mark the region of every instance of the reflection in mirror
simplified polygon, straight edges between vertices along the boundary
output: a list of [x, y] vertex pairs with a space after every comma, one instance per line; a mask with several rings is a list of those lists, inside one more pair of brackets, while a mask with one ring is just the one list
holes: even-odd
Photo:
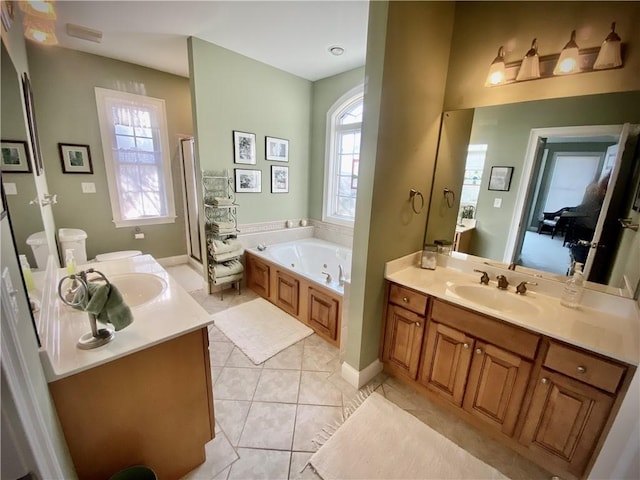
[[[44, 230], [41, 214], [37, 206], [28, 203], [37, 197], [33, 173], [24, 173], [2, 172], [2, 180], [5, 190], [7, 205], [11, 218], [14, 236], [19, 254], [26, 254], [30, 264], [34, 269], [38, 267], [32, 249], [27, 243], [27, 239], [33, 234]], [[1, 53], [1, 87], [0, 94], [1, 125], [0, 135], [3, 140], [29, 141], [29, 137], [24, 120], [21, 98], [20, 79], [3, 43]]]
[[[455, 250], [524, 270], [530, 269], [549, 278], [563, 279], [571, 271], [573, 262], [584, 263], [591, 287], [619, 295], [635, 296], [640, 278], [640, 233], [622, 227], [619, 218], [629, 218], [637, 224], [639, 215], [634, 203], [638, 189], [638, 128], [632, 124], [623, 130], [624, 123], [640, 124], [640, 92], [631, 92], [553, 99], [444, 113], [435, 176], [426, 233], [427, 243], [439, 239], [453, 239]], [[455, 202], [450, 206], [443, 194], [444, 187], [455, 192]], [[510, 185], [499, 175], [510, 169], [491, 167], [513, 167]]]

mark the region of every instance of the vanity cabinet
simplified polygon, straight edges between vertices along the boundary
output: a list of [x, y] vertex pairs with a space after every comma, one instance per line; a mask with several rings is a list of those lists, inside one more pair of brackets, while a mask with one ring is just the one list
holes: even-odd
[[564, 478], [584, 478], [590, 468], [594, 454], [602, 444], [635, 370], [630, 366], [491, 317], [449, 303], [389, 281], [387, 290], [385, 322], [381, 344], [381, 354], [385, 369], [435, 401], [447, 406], [461, 417], [553, 473]]
[[417, 376], [425, 328], [425, 315], [427, 303], [427, 296], [406, 288], [392, 284], [389, 290], [389, 303], [386, 316], [386, 330], [383, 351], [383, 360], [395, 366], [396, 372], [415, 380]]

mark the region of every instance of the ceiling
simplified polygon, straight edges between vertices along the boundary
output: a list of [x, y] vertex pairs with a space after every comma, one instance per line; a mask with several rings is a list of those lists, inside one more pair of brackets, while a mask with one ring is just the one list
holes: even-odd
[[[366, 0], [346, 1], [333, 0], [321, 1], [303, 0], [289, 1], [72, 1], [58, 0], [55, 5], [57, 15], [56, 32], [60, 46], [117, 59], [184, 76], [189, 77], [187, 38], [193, 36], [312, 81], [327, 77], [361, 66], [365, 63], [368, 4]], [[66, 29], [67, 22], [103, 32], [101, 44], [67, 36]], [[328, 49], [336, 45], [343, 47], [346, 52], [341, 56], [333, 56]]]

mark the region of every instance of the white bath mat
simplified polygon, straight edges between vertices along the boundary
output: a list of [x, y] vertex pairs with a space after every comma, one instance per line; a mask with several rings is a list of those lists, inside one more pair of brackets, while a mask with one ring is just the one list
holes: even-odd
[[257, 365], [265, 361], [291, 345], [312, 334], [314, 331], [261, 297], [221, 312], [212, 315], [216, 326]]
[[308, 461], [323, 480], [340, 479], [439, 479], [493, 479], [508, 479], [503, 474], [475, 457], [394, 404], [374, 391], [361, 405]]

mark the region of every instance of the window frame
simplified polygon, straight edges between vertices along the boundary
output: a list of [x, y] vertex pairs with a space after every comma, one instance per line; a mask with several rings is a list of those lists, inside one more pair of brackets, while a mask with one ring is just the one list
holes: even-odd
[[[322, 219], [324, 222], [353, 228], [355, 221], [355, 213], [353, 219], [349, 219], [344, 217], [330, 214], [330, 202], [334, 202], [337, 195], [335, 179], [336, 175], [336, 170], [339, 170], [337, 149], [339, 148], [337, 137], [339, 130], [337, 123], [338, 118], [355, 103], [359, 101], [364, 102], [364, 84], [360, 84], [342, 95], [331, 107], [327, 112], [325, 153], [324, 166], [324, 180], [322, 204]], [[354, 125], [359, 124], [350, 124], [344, 126], [345, 131], [352, 130]], [[359, 125], [360, 135], [362, 133], [362, 121]]]
[[[121, 228], [135, 226], [175, 223], [176, 215], [170, 152], [165, 101], [162, 99], [102, 88], [95, 87], [96, 102], [108, 188], [113, 219], [116, 228]], [[161, 153], [161, 169], [163, 177], [166, 215], [148, 216], [132, 219], [126, 219], [122, 217], [120, 195], [116, 173], [116, 162], [113, 157], [113, 151], [116, 140], [115, 129], [109, 109], [109, 105], [114, 102], [142, 105], [155, 112]]]

